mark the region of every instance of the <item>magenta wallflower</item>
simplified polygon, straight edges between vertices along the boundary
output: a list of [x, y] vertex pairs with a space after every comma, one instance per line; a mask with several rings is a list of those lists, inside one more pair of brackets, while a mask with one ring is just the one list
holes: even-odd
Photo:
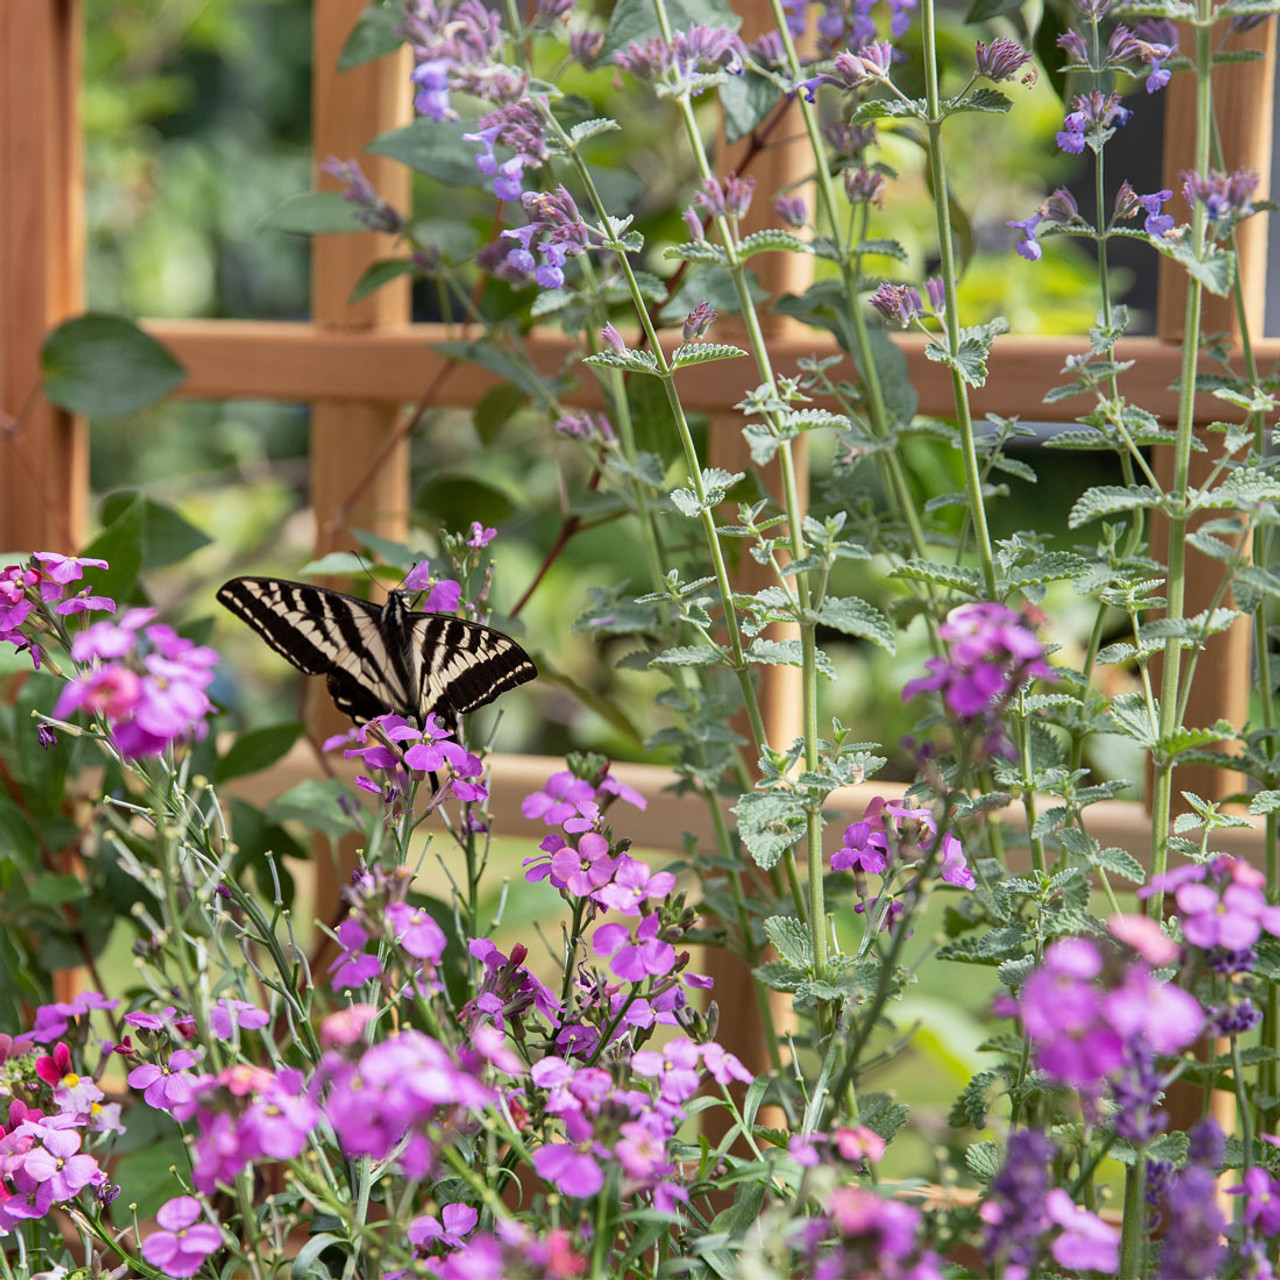
[[386, 909], [386, 917], [398, 945], [415, 958], [438, 964], [444, 953], [447, 941], [443, 931], [430, 914], [424, 908], [416, 908], [406, 903], [392, 903]]
[[534, 1152], [533, 1163], [538, 1175], [566, 1196], [584, 1198], [595, 1195], [604, 1185], [604, 1174], [599, 1160], [591, 1151], [592, 1144], [548, 1143]]
[[949, 710], [964, 722], [993, 719], [997, 705], [1014, 694], [1020, 686], [1035, 678], [1054, 679], [1052, 668], [1046, 662], [1042, 646], [1022, 615], [1002, 604], [979, 602], [954, 608], [939, 629], [939, 635], [948, 645], [948, 657], [931, 659], [926, 663], [931, 675], [908, 682], [903, 691], [904, 700], [923, 692], [940, 692]]
[[1280, 1185], [1263, 1166], [1255, 1165], [1245, 1172], [1241, 1185], [1229, 1189], [1229, 1194], [1246, 1196], [1244, 1219], [1246, 1226], [1255, 1226], [1266, 1237], [1273, 1237], [1280, 1232]]
[[593, 896], [603, 905], [627, 915], [639, 915], [646, 902], [661, 902], [675, 889], [676, 877], [670, 872], [653, 872], [647, 864], [629, 855], [622, 855], [617, 862], [612, 880], [596, 891]]
[[1263, 893], [1256, 886], [1233, 882], [1226, 885], [1220, 893], [1208, 883], [1190, 883], [1177, 888], [1175, 899], [1182, 921], [1183, 933], [1189, 943], [1205, 949], [1221, 947], [1229, 951], [1240, 951], [1254, 946], [1263, 931], [1280, 936], [1280, 906], [1269, 906]]
[[40, 1144], [29, 1149], [22, 1161], [22, 1168], [26, 1176], [37, 1184], [36, 1204], [62, 1203], [74, 1197], [87, 1185], [106, 1180], [94, 1157], [80, 1151], [82, 1136], [72, 1129], [58, 1129], [40, 1124], [38, 1131]]
[[222, 1237], [218, 1227], [202, 1220], [203, 1208], [198, 1200], [188, 1195], [168, 1200], [156, 1213], [156, 1222], [161, 1229], [148, 1235], [141, 1245], [142, 1256], [151, 1264], [167, 1276], [182, 1278], [194, 1276], [202, 1267], [206, 1258], [222, 1248]]
[[210, 1012], [210, 1029], [215, 1036], [221, 1039], [228, 1040], [233, 1038], [236, 1027], [246, 1030], [259, 1029], [267, 1025], [270, 1020], [270, 1014], [248, 1002], [225, 997], [221, 997], [215, 1002]]
[[187, 1069], [200, 1061], [199, 1053], [184, 1049], [175, 1051], [164, 1066], [150, 1062], [136, 1067], [127, 1077], [130, 1087], [144, 1091], [144, 1099], [149, 1106], [168, 1111], [190, 1100], [196, 1078]]
[[876, 832], [868, 821], [859, 821], [849, 825], [844, 832], [840, 848], [832, 855], [831, 864], [833, 870], [852, 870], [882, 875], [887, 864], [887, 840], [883, 832]]
[[459, 1203], [443, 1205], [439, 1219], [432, 1215], [421, 1215], [411, 1222], [407, 1233], [409, 1241], [420, 1251], [425, 1252], [439, 1245], [449, 1249], [459, 1249], [464, 1247], [463, 1237], [473, 1231], [478, 1221], [477, 1211], [471, 1206]]
[[1120, 1232], [1083, 1207], [1075, 1205], [1065, 1191], [1055, 1187], [1045, 1198], [1045, 1206], [1051, 1220], [1063, 1230], [1051, 1246], [1054, 1259], [1062, 1266], [1081, 1271], [1097, 1271], [1112, 1275], [1118, 1269]]
[[338, 990], [361, 986], [379, 977], [382, 972], [382, 965], [377, 955], [363, 951], [369, 940], [369, 933], [355, 920], [349, 916], [339, 926], [336, 932], [343, 951], [329, 967], [333, 989]]
[[633, 938], [626, 924], [605, 924], [596, 930], [591, 943], [597, 956], [612, 957], [609, 968], [617, 977], [629, 982], [642, 982], [647, 977], [663, 977], [675, 967], [676, 959], [674, 948], [659, 937], [659, 916], [654, 912], [640, 921]]
[[521, 807], [523, 815], [530, 819], [540, 818], [549, 826], [557, 826], [575, 815], [581, 802], [594, 800], [596, 791], [589, 781], [577, 777], [567, 769], [551, 775], [543, 789], [532, 793], [523, 800]]

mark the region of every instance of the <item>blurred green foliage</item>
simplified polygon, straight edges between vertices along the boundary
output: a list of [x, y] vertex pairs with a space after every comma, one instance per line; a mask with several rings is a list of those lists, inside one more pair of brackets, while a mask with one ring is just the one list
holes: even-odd
[[[308, 311], [309, 240], [260, 226], [285, 199], [310, 187], [310, 3], [294, 0], [88, 0], [85, 89], [91, 306], [126, 314], [174, 317], [302, 318]], [[191, 615], [212, 612], [212, 590], [225, 575], [250, 569], [292, 575], [310, 555], [314, 532], [306, 510], [308, 414], [304, 405], [174, 402], [92, 424], [91, 475], [98, 493], [137, 486], [175, 506], [213, 540], [178, 572], [152, 575], [157, 599]], [[1063, 107], [1047, 74], [1033, 88], [1014, 87], [1015, 109], [1005, 117], [957, 117], [948, 136], [968, 258], [959, 298], [969, 320], [1005, 313], [1018, 333], [1082, 332], [1094, 315], [1093, 266], [1075, 241], [1052, 239], [1035, 267], [1014, 256], [1006, 220], [1028, 216], [1047, 188], [1069, 179], [1074, 161], [1052, 145]], [[413, 448], [415, 510], [427, 551], [440, 527], [463, 528], [476, 518], [498, 526], [496, 600], [504, 610], [522, 593], [561, 526], [561, 498], [582, 496], [582, 456], [553, 438], [545, 419], [514, 401], [476, 425], [468, 413], [445, 409], [430, 412]], [[643, 580], [638, 539], [589, 535], [570, 540], [523, 614], [530, 645], [556, 670], [612, 701], [623, 715], [609, 721], [550, 680], [539, 682], [538, 700], [512, 699], [502, 743], [558, 752], [577, 745], [635, 758], [641, 743], [618, 728], [627, 718], [648, 733], [659, 676], [614, 668], [620, 653], [571, 632], [592, 588]], [[608, 201], [634, 214], [650, 248], [645, 267], [669, 274], [661, 250], [685, 238], [678, 215], [697, 177], [666, 106], [643, 92], [623, 91], [612, 67], [587, 72], [576, 66], [565, 71], [563, 86], [624, 126], [592, 143]], [[832, 635], [830, 649], [839, 679], [827, 689], [827, 710], [893, 747], [912, 723], [898, 692], [924, 659], [909, 639], [896, 656]], [[882, 128], [883, 158], [900, 176], [889, 187], [879, 230], [902, 241], [911, 257], [901, 277], [917, 281], [931, 270], [934, 233], [922, 141], [906, 123], [888, 121]], [[463, 251], [494, 236], [492, 196], [478, 187], [450, 187], [416, 174], [413, 214]], [[294, 679], [252, 638], [228, 622], [214, 638], [250, 676], [238, 702], [252, 723], [270, 722], [297, 709]], [[998, 532], [1046, 525], [1084, 482], [1059, 456], [1049, 493], [1018, 482], [993, 515]], [[935, 445], [921, 445], [908, 460], [913, 473], [933, 492], [958, 488], [959, 458]], [[987, 30], [963, 25], [956, 10], [945, 24], [944, 52], [957, 68], [970, 58], [974, 35], [1016, 30], [1024, 15], [1001, 18]], [[875, 563], [851, 566], [842, 589], [885, 600], [893, 595]], [[487, 313], [500, 316], [523, 301], [497, 281], [483, 295]], [[420, 284], [414, 303], [418, 319], [441, 317], [437, 292]], [[659, 416], [640, 414], [643, 444], [666, 451]], [[559, 76], [560, 47], [548, 42], [537, 51], [543, 75]], [[831, 462], [816, 449], [813, 493], [820, 493]], [[704, 124], [710, 136], [718, 123], [709, 97]]]

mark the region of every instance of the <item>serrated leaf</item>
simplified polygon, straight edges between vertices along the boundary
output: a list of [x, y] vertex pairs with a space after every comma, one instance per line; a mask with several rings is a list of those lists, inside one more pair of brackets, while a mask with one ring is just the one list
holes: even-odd
[[739, 833], [757, 865], [766, 870], [774, 866], [784, 852], [804, 835], [806, 828], [806, 815], [793, 796], [775, 792], [754, 792], [742, 795], [733, 811], [738, 817]]
[[812, 252], [812, 246], [791, 232], [774, 228], [753, 233], [742, 238], [739, 244], [739, 257], [744, 260], [757, 253], [767, 251], [781, 251], [806, 254]]
[[672, 368], [677, 369], [727, 359], [734, 359], [748, 355], [746, 351], [731, 344], [696, 342], [682, 344], [673, 352], [670, 362]]
[[1230, 293], [1235, 278], [1235, 255], [1206, 241], [1203, 259], [1197, 259], [1194, 247], [1188, 243], [1168, 237], [1152, 237], [1151, 242], [1160, 253], [1178, 262], [1189, 274], [1211, 292], [1219, 296], [1225, 296]]
[[584, 358], [584, 363], [600, 367], [621, 369], [625, 371], [658, 376], [656, 359], [650, 352], [625, 349], [620, 353], [609, 349]]
[[763, 921], [765, 933], [781, 958], [793, 967], [803, 970], [811, 969], [813, 962], [812, 940], [807, 926], [795, 916], [774, 916]]
[[1000, 1171], [1003, 1163], [1003, 1154], [999, 1144], [994, 1141], [987, 1140], [972, 1145], [964, 1151], [966, 1165], [976, 1178], [985, 1184], [991, 1182]]
[[807, 976], [803, 970], [795, 968], [783, 961], [770, 961], [757, 966], [752, 972], [761, 983], [772, 990], [791, 993], [796, 992], [804, 984]]
[[952, 1127], [981, 1129], [986, 1127], [989, 1111], [999, 1095], [993, 1087], [1002, 1078], [996, 1070], [984, 1070], [975, 1074], [955, 1100], [948, 1117], [948, 1124]]
[[855, 247], [855, 252], [862, 254], [887, 257], [904, 262], [908, 261], [908, 253], [902, 244], [896, 240], [889, 238], [873, 238], [858, 243]]
[[569, 134], [571, 145], [576, 148], [584, 141], [603, 133], [620, 130], [621, 126], [615, 120], [605, 117], [598, 117], [577, 123], [570, 129]]
[[727, 264], [728, 259], [722, 247], [709, 241], [687, 242], [677, 246], [667, 248], [663, 254], [664, 258], [686, 261], [692, 263], [705, 263], [721, 265]]
[[1139, 885], [1145, 882], [1146, 876], [1145, 869], [1132, 855], [1122, 848], [1112, 846], [1093, 852], [1087, 860], [1096, 867], [1119, 874], [1131, 882]]
[[979, 573], [967, 567], [932, 561], [915, 559], [892, 570], [888, 576], [913, 581], [927, 582], [956, 589], [971, 595], [981, 594], [983, 586]]
[[721, 647], [710, 645], [690, 645], [669, 648], [652, 657], [650, 663], [655, 666], [701, 666], [724, 665], [728, 652]]
[[896, 634], [888, 618], [876, 607], [857, 597], [827, 598], [823, 600], [817, 616], [818, 622], [847, 634], [871, 640], [890, 654], [896, 653]]
[[953, 100], [946, 105], [949, 113], [972, 111], [992, 113], [1004, 113], [1010, 110], [1012, 103], [1008, 97], [997, 89], [984, 86], [958, 100]]
[[1151, 486], [1143, 485], [1126, 486], [1095, 486], [1085, 491], [1072, 508], [1068, 520], [1068, 528], [1075, 529], [1092, 520], [1104, 516], [1135, 510], [1157, 510], [1163, 505], [1163, 495]]

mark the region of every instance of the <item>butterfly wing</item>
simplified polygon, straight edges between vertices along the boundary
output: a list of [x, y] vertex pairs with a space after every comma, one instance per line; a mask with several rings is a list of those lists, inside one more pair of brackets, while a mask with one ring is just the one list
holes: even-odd
[[324, 675], [337, 708], [359, 723], [392, 711], [415, 718], [419, 699], [406, 683], [404, 662], [390, 653], [383, 627], [383, 609], [369, 602], [317, 586], [272, 578], [240, 577], [225, 583], [218, 591], [217, 600], [251, 626], [269, 645], [294, 666], [308, 675]]
[[486, 626], [445, 615], [408, 612], [403, 606], [403, 595], [394, 591], [385, 607], [321, 587], [272, 578], [240, 577], [219, 588], [218, 600], [256, 630], [269, 645], [305, 674], [325, 676], [337, 708], [359, 723], [392, 711], [423, 724], [433, 711], [443, 725], [452, 727], [458, 717], [492, 701], [502, 693], [534, 678], [538, 671], [529, 657], [509, 636]]
[[409, 675], [417, 686], [417, 714], [422, 722], [433, 711], [442, 724], [451, 726], [458, 716], [488, 704], [503, 693], [536, 677], [537, 668], [522, 648], [507, 635], [492, 628], [446, 615], [417, 613], [408, 615], [411, 642], [406, 646], [411, 664]]

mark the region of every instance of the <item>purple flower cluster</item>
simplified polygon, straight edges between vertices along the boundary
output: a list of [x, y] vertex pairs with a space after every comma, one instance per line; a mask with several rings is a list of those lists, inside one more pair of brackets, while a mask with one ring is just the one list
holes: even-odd
[[487, 788], [478, 780], [484, 773], [483, 761], [452, 740], [454, 732], [438, 725], [433, 712], [420, 730], [398, 714], [388, 712], [325, 742], [326, 751], [347, 743], [357, 743], [344, 749], [344, 758], [359, 758], [371, 773], [384, 775], [380, 782], [361, 774], [356, 779], [357, 787], [381, 797], [389, 805], [397, 807], [407, 802], [415, 787], [427, 777], [449, 767], [451, 776], [439, 799], [450, 791], [463, 801], [480, 801], [487, 798]]
[[845, 1280], [849, 1277], [876, 1277], [880, 1280], [942, 1280], [944, 1261], [921, 1241], [924, 1216], [919, 1208], [902, 1200], [886, 1198], [873, 1191], [853, 1184], [833, 1187], [819, 1212], [795, 1224], [791, 1230], [792, 1246], [797, 1252], [799, 1266], [793, 1273], [817, 1280]]
[[888, 40], [869, 39], [864, 43], [846, 49], [835, 55], [829, 72], [824, 71], [797, 84], [797, 88], [810, 103], [815, 101], [818, 88], [823, 84], [830, 84], [844, 93], [850, 93], [865, 85], [888, 82], [896, 51]]
[[903, 690], [904, 700], [923, 692], [940, 692], [949, 711], [966, 725], [979, 724], [995, 730], [998, 708], [1033, 678], [1052, 680], [1055, 676], [1026, 617], [1007, 606], [991, 602], [978, 602], [953, 609], [939, 628], [939, 637], [948, 644], [948, 656], [928, 660], [926, 666], [931, 675], [910, 681]]
[[219, 659], [215, 651], [182, 637], [166, 624], [151, 624], [154, 609], [129, 609], [118, 622], [104, 620], [92, 624], [71, 639], [71, 656], [79, 665], [90, 667], [64, 686], [51, 715], [62, 720], [78, 711], [101, 715], [108, 725], [113, 742], [125, 758], [157, 755], [177, 741], [204, 738], [212, 705], [206, 692]]
[[[817, 21], [819, 55], [830, 58], [843, 48], [857, 48], [875, 40], [878, 32], [873, 12], [877, 0], [823, 0], [823, 10]], [[917, 8], [918, 0], [886, 0], [891, 34], [895, 39], [905, 35], [910, 25], [912, 12]], [[802, 34], [804, 30], [803, 5], [796, 5], [793, 12]], [[794, 28], [792, 18], [787, 23]]]
[[[529, 220], [524, 227], [502, 231], [503, 237], [516, 241], [517, 247], [510, 250], [507, 263], [524, 273], [533, 273], [536, 281], [542, 288], [557, 289], [563, 286], [565, 279], [563, 268], [568, 259], [583, 254], [591, 245], [591, 236], [570, 193], [562, 185], [552, 192], [525, 192], [520, 200]], [[535, 250], [542, 261], [535, 260]]]
[[[521, 199], [523, 191], [523, 173], [526, 168], [537, 169], [543, 164], [548, 153], [544, 134], [543, 117], [530, 101], [514, 101], [503, 104], [481, 118], [477, 132], [463, 135], [465, 140], [478, 143], [485, 149], [476, 159], [478, 171], [493, 178], [493, 192], [500, 200], [509, 201]], [[500, 160], [496, 152], [498, 146], [510, 149], [513, 153], [507, 160]]]
[[521, 74], [502, 64], [503, 31], [497, 14], [478, 0], [441, 0], [413, 0], [406, 5], [405, 30], [414, 53], [415, 67], [410, 76], [415, 87], [415, 111], [439, 122], [458, 118], [450, 103], [451, 91], [464, 92], [484, 99], [516, 101], [527, 83]]
[[1072, 101], [1072, 109], [1065, 118], [1063, 130], [1055, 135], [1057, 144], [1061, 150], [1070, 154], [1081, 154], [1087, 144], [1095, 150], [1100, 149], [1116, 130], [1128, 122], [1133, 113], [1122, 106], [1119, 94], [1112, 92], [1105, 95], [1096, 88], [1077, 96]]
[[[30, 1033], [16, 1039], [0, 1035], [0, 1065], [10, 1097], [7, 1112], [0, 1126], [0, 1234], [19, 1229], [24, 1221], [44, 1218], [57, 1206], [68, 1203], [88, 1190], [105, 1206], [116, 1194], [94, 1155], [83, 1149], [88, 1135], [122, 1133], [119, 1103], [104, 1103], [104, 1092], [88, 1073], [76, 1069], [70, 1044], [59, 1041], [31, 1064], [30, 1052], [37, 1035]], [[47, 1029], [61, 1024], [60, 1036], [70, 1028], [67, 1020], [108, 1004], [98, 997], [92, 1005], [82, 1000], [39, 1009], [36, 1021]]]
[[1010, 1135], [1005, 1162], [993, 1181], [979, 1212], [985, 1225], [984, 1254], [989, 1265], [1008, 1280], [1023, 1280], [1032, 1273], [1047, 1240], [1052, 1257], [1060, 1266], [1073, 1270], [1113, 1274], [1118, 1266], [1120, 1232], [1077, 1204], [1060, 1188], [1050, 1189], [1049, 1164], [1054, 1154], [1053, 1144], [1038, 1130], [1018, 1130]]
[[407, 902], [412, 876], [404, 867], [390, 873], [377, 866], [360, 874], [343, 893], [350, 910], [336, 931], [341, 952], [330, 968], [334, 990], [357, 988], [384, 976], [383, 944], [387, 946], [401, 976], [412, 984], [413, 991], [426, 996], [438, 991], [437, 969], [447, 944], [446, 935], [427, 910]]
[[698, 23], [674, 32], [670, 41], [655, 37], [642, 42], [635, 42], [613, 54], [616, 65], [641, 80], [657, 82], [674, 92], [688, 91], [695, 96], [708, 86], [703, 79], [720, 71], [735, 75], [743, 73], [746, 48], [736, 33], [724, 27]]
[[1206, 220], [1221, 234], [1237, 222], [1254, 213], [1252, 199], [1259, 181], [1257, 171], [1241, 168], [1229, 174], [1211, 169], [1205, 176], [1186, 170], [1180, 174], [1184, 196], [1189, 206], [1199, 204], [1204, 207]]
[[[832, 870], [854, 872], [861, 892], [865, 874], [881, 875], [886, 889], [900, 872], [911, 872], [930, 855], [934, 856], [937, 873], [943, 881], [958, 888], [973, 889], [976, 883], [957, 838], [948, 831], [939, 839], [936, 819], [928, 810], [911, 808], [875, 797], [864, 810], [862, 819], [845, 828], [840, 848], [831, 855]], [[910, 875], [886, 913], [882, 927], [889, 927], [905, 907], [905, 902], [918, 895], [918, 875]], [[858, 904], [861, 910], [876, 911], [880, 898]]]
[[1078, 206], [1073, 196], [1064, 188], [1058, 188], [1044, 200], [1032, 216], [1022, 221], [1010, 220], [1006, 224], [1022, 231], [1024, 237], [1016, 246], [1017, 253], [1029, 261], [1038, 261], [1042, 256], [1042, 247], [1037, 239], [1038, 230], [1041, 223], [1047, 223], [1051, 226], [1068, 226], [1079, 219]]
[[[438, 1258], [432, 1252], [437, 1239], [448, 1247], [447, 1236], [429, 1237], [420, 1217], [410, 1226], [409, 1237], [421, 1257], [429, 1259], [427, 1272], [389, 1272], [383, 1280], [406, 1280], [411, 1275], [430, 1275], [436, 1280], [490, 1280], [501, 1276], [505, 1280], [573, 1280], [586, 1274], [589, 1260], [576, 1251], [574, 1238], [568, 1230], [555, 1228], [540, 1236], [525, 1223], [509, 1218], [497, 1219], [492, 1232], [473, 1233], [465, 1240], [465, 1247]], [[452, 1208], [457, 1211], [461, 1206], [447, 1206], [444, 1215]]]
[[331, 157], [321, 165], [323, 171], [340, 181], [347, 187], [343, 197], [354, 206], [357, 217], [368, 229], [398, 235], [404, 228], [404, 221], [398, 211], [380, 196], [364, 174], [358, 161], [352, 160], [344, 162], [335, 157]]
[[1089, 938], [1063, 938], [1046, 948], [1042, 962], [1026, 980], [1014, 1008], [1035, 1048], [1035, 1064], [1051, 1080], [1078, 1090], [1090, 1107], [1107, 1086], [1117, 1107], [1116, 1132], [1134, 1142], [1146, 1143], [1158, 1132], [1165, 1118], [1154, 1110], [1166, 1082], [1156, 1068], [1157, 1057], [1180, 1054], [1197, 1040], [1205, 1026], [1205, 1012], [1191, 993], [1155, 977], [1148, 955], [1166, 959], [1168, 939], [1156, 939], [1126, 926], [1122, 916], [1112, 924], [1112, 932], [1138, 945], [1138, 954]]
[[93, 596], [86, 588], [68, 597], [67, 588], [82, 579], [84, 567], [108, 568], [105, 560], [68, 557], [48, 552], [38, 552], [24, 564], [8, 565], [0, 574], [0, 640], [13, 644], [19, 652], [30, 650], [35, 668], [40, 667], [41, 649], [33, 636], [52, 628], [40, 617], [42, 609], [51, 609], [56, 616], [66, 616], [89, 611], [115, 612], [115, 602], [105, 597]]

